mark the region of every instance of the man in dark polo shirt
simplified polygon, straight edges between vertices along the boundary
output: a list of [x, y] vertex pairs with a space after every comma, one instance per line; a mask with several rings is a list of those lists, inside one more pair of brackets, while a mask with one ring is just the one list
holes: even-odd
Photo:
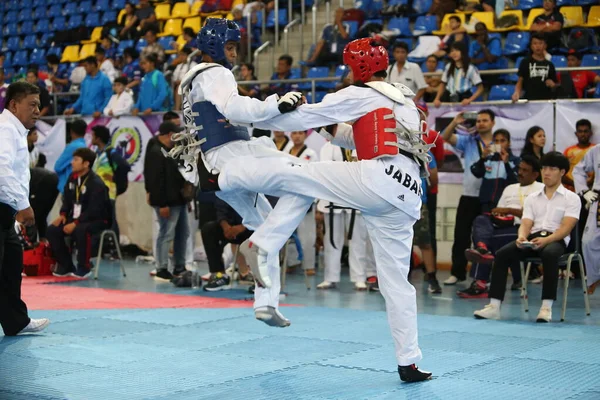
[[556, 0], [544, 0], [543, 3], [544, 13], [536, 17], [531, 27], [531, 31], [534, 32], [542, 33], [546, 39], [548, 49], [554, 49], [560, 47], [561, 37], [561, 31], [564, 25], [564, 18], [563, 16], [556, 7]]

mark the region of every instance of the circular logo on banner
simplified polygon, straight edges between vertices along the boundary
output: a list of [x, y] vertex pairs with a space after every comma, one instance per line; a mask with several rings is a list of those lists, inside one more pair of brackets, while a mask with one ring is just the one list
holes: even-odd
[[134, 127], [123, 127], [115, 130], [112, 134], [111, 146], [131, 165], [135, 164], [140, 156], [142, 148], [141, 135], [138, 129]]

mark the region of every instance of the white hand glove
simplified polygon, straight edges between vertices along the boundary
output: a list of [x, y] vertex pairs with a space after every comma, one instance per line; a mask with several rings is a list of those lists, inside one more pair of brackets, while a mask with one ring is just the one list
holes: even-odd
[[302, 96], [302, 92], [289, 92], [279, 98], [278, 103], [278, 108], [281, 114], [293, 111], [301, 104]]
[[593, 202], [597, 201], [599, 196], [598, 195], [595, 191], [589, 190], [583, 194], [583, 198], [584, 198], [588, 206], [590, 206]]

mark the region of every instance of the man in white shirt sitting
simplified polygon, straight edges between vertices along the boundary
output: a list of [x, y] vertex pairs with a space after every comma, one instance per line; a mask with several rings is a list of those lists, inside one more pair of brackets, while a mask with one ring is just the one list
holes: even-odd
[[407, 61], [409, 51], [408, 46], [405, 42], [398, 42], [394, 45], [393, 54], [395, 61], [388, 69], [388, 73], [387, 82], [394, 83], [402, 83], [412, 90], [416, 94], [413, 100], [416, 103], [422, 98], [428, 85], [426, 84], [423, 73], [420, 66], [418, 64]]
[[552, 313], [551, 308], [556, 297], [558, 282], [558, 260], [565, 252], [570, 240], [570, 234], [577, 222], [580, 214], [581, 202], [578, 196], [561, 185], [561, 178], [569, 171], [570, 165], [568, 159], [562, 154], [558, 152], [550, 152], [542, 158], [542, 173], [544, 188], [529, 195], [525, 201], [521, 224], [516, 241], [508, 244], [497, 252], [492, 272], [492, 279], [490, 289], [490, 303], [480, 310], [473, 312], [476, 319], [500, 319], [500, 306], [505, 294], [508, 268], [516, 264], [521, 260], [530, 257], [540, 257], [544, 268], [544, 277], [542, 293], [542, 305], [536, 322], [550, 322]]
[[[491, 265], [494, 261], [494, 253], [508, 243], [514, 241], [518, 234], [525, 200], [528, 196], [544, 188], [543, 184], [537, 180], [541, 173], [541, 167], [539, 161], [533, 156], [523, 155], [518, 167], [518, 177], [519, 183], [511, 184], [504, 189], [496, 207], [491, 210], [491, 215], [488, 213], [477, 216], [473, 224], [473, 242], [476, 248], [470, 248], [465, 251], [465, 258], [472, 263], [471, 274], [475, 281], [466, 290], [457, 291], [457, 295], [462, 298], [481, 298], [488, 297], [487, 283], [490, 276]], [[511, 290], [521, 289], [519, 264], [512, 266], [513, 283]]]

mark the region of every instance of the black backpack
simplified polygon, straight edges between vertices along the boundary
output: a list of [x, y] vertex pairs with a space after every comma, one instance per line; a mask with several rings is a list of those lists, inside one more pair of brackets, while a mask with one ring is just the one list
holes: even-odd
[[113, 182], [116, 184], [117, 196], [123, 194], [127, 190], [128, 186], [128, 174], [131, 169], [131, 167], [127, 161], [117, 152], [115, 152], [113, 148], [109, 146], [105, 149], [107, 158], [113, 172]]
[[583, 51], [589, 49], [593, 44], [593, 34], [587, 29], [576, 28], [571, 31], [567, 39], [567, 47], [576, 51]]

